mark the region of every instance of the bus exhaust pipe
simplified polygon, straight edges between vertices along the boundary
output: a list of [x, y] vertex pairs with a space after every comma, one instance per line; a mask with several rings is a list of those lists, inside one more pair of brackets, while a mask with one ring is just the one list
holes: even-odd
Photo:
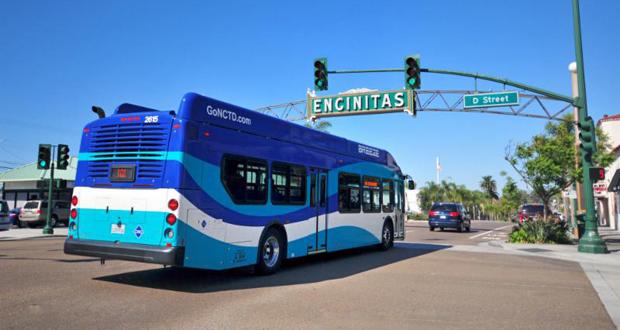
[[100, 107], [96, 106], [92, 106], [91, 111], [97, 114], [97, 115], [99, 119], [104, 118], [105, 118], [105, 111]]

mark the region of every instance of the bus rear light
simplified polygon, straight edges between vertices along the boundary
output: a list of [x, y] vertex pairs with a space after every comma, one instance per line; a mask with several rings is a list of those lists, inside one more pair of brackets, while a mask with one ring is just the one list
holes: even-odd
[[166, 247], [172, 247], [172, 244], [170, 243], [166, 243]]
[[75, 231], [77, 228], [77, 224], [75, 222], [71, 221], [69, 225], [69, 229], [73, 231]]
[[90, 131], [90, 129], [88, 128], [84, 128], [83, 131], [83, 133], [89, 133]]
[[71, 240], [73, 240], [73, 235], [70, 235], [69, 238]]
[[165, 230], [164, 235], [166, 237], [170, 239], [172, 239], [174, 236], [174, 231], [171, 229], [169, 228]]
[[176, 199], [170, 199], [168, 203], [168, 206], [170, 210], [175, 211], [178, 209], [179, 203]]
[[166, 217], [166, 222], [170, 225], [172, 226], [173, 225], [176, 223], [177, 219], [175, 215], [170, 213]]
[[71, 209], [70, 214], [70, 215], [72, 219], [76, 219], [77, 215], [77, 210], [75, 209]]
[[78, 198], [77, 196], [73, 196], [71, 200], [71, 204], [74, 206], [77, 206], [78, 202]]

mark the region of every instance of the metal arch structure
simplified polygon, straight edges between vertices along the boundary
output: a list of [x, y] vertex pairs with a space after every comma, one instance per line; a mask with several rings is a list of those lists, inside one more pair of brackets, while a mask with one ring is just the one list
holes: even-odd
[[[469, 113], [477, 113], [512, 116], [532, 118], [559, 121], [567, 121], [561, 116], [574, 106], [570, 103], [555, 99], [551, 97], [537, 94], [522, 92], [519, 93], [520, 99], [524, 101], [520, 106], [466, 108], [463, 107], [463, 95], [475, 94], [481, 91], [459, 90], [418, 90], [416, 93], [416, 112], [446, 112]], [[264, 106], [255, 110], [282, 119], [290, 121], [303, 121], [307, 120], [306, 115], [306, 99], [268, 106]], [[484, 91], [485, 93], [495, 91]], [[569, 122], [573, 122], [572, 118]]]

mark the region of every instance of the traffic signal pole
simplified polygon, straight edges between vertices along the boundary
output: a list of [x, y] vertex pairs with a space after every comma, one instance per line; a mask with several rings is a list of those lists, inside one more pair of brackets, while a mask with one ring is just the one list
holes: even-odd
[[[460, 76], [495, 82], [529, 91], [557, 100], [566, 102], [578, 108], [578, 119], [577, 124], [582, 127], [592, 126], [589, 135], [590, 141], [581, 140], [581, 153], [583, 180], [583, 200], [586, 210], [585, 219], [585, 231], [579, 242], [579, 251], [589, 253], [608, 253], [607, 248], [604, 241], [599, 237], [594, 206], [594, 197], [592, 183], [592, 179], [589, 175], [590, 170], [593, 166], [592, 155], [596, 149], [595, 129], [590, 118], [588, 117], [582, 44], [581, 35], [579, 4], [578, 0], [572, 0], [573, 12], [575, 46], [578, 86], [578, 97], [567, 96], [540, 88], [511, 80], [474, 73], [440, 69], [420, 68], [420, 72], [424, 72]], [[404, 72], [403, 68], [387, 68], [385, 69], [350, 70], [327, 70], [328, 74], [335, 74], [374, 73], [389, 72]]]
[[[593, 166], [592, 159], [592, 152], [581, 150], [583, 186], [583, 196], [586, 209], [585, 219], [585, 231], [580, 240], [578, 249], [580, 252], [593, 253], [608, 253], [607, 246], [598, 233], [594, 201], [594, 196], [592, 182], [590, 175], [590, 170]], [[579, 119], [578, 124], [584, 124], [589, 120], [588, 116], [583, 55], [580, 20], [579, 0], [572, 0], [575, 46], [575, 51], [577, 68], [578, 88], [578, 96], [575, 100], [575, 105], [579, 108], [578, 115]], [[592, 144], [595, 151], [596, 145], [594, 127], [592, 127]]]
[[[50, 234], [50, 235], [54, 233], [53, 226], [51, 225], [52, 211], [52, 204], [54, 177], [54, 169], [55, 165], [53, 161], [50, 161], [50, 178], [48, 190], [48, 204], [46, 218], [46, 223], [43, 229], [43, 234]], [[51, 159], [55, 159], [53, 158], [55, 146], [52, 146]]]

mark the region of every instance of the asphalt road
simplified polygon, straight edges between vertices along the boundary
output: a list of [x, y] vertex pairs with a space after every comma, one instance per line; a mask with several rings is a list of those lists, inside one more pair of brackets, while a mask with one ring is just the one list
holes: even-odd
[[461, 245], [475, 245], [479, 243], [494, 240], [499, 240], [506, 241], [508, 234], [512, 231], [513, 224], [507, 222], [481, 221], [474, 220], [472, 223], [471, 231], [459, 233], [454, 229], [445, 229], [443, 232], [438, 229], [434, 231], [429, 230], [428, 222], [424, 221], [414, 221], [406, 223], [406, 241], [419, 243]]
[[271, 276], [255, 276], [246, 269], [220, 272], [168, 268], [124, 261], [108, 261], [103, 267], [97, 259], [63, 255], [62, 240], [58, 238], [11, 241], [0, 241], [0, 329], [31, 328], [259, 328], [447, 328], [493, 329], [502, 328], [561, 329], [614, 329], [613, 325], [581, 268], [575, 263], [534, 257], [449, 251], [442, 245], [432, 245], [433, 239], [442, 239], [441, 244], [461, 244], [477, 240], [468, 238], [502, 224], [479, 224], [472, 233], [430, 232], [417, 224], [410, 225], [409, 241], [419, 236], [428, 242], [403, 242], [386, 252], [365, 249], [301, 259], [287, 263], [279, 273]]

